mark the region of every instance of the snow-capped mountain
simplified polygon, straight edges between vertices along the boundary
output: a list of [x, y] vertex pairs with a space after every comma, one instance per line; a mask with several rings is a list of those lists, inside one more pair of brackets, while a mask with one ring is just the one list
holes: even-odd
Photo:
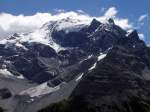
[[[135, 31], [129, 34], [124, 30], [115, 24], [114, 20], [110, 18], [107, 22], [103, 23], [94, 19], [91, 21], [72, 18], [65, 18], [55, 21], [55, 20], [47, 22], [39, 29], [35, 31], [29, 33], [25, 33], [15, 34], [10, 36], [6, 39], [0, 41], [0, 78], [2, 81], [2, 86], [0, 86], [3, 90], [5, 88], [9, 89], [5, 92], [0, 93], [1, 96], [10, 93], [8, 98], [3, 97], [0, 101], [0, 106], [1, 106], [11, 112], [35, 112], [45, 107], [51, 103], [57, 102], [66, 99], [70, 96], [74, 98], [74, 96], [83, 94], [88, 95], [94, 98], [96, 97], [100, 98], [102, 94], [106, 92], [103, 89], [102, 92], [96, 90], [102, 87], [96, 86], [95, 79], [99, 82], [104, 82], [104, 83], [99, 83], [105, 86], [105, 83], [108, 84], [108, 88], [112, 86], [107, 83], [107, 82], [111, 81], [113, 88], [117, 87], [115, 82], [117, 79], [113, 70], [116, 72], [122, 73], [122, 68], [127, 67], [126, 75], [127, 73], [132, 71], [133, 75], [133, 80], [127, 80], [133, 83], [140, 83], [136, 80], [142, 81], [149, 77], [149, 63], [150, 56], [148, 52], [149, 48], [145, 45], [143, 41], [139, 39], [137, 32]], [[133, 71], [129, 69], [132, 68], [135, 63], [140, 66], [137, 71], [135, 66]], [[141, 77], [136, 74], [141, 74], [136, 72], [144, 72]], [[119, 76], [120, 80], [125, 80], [123, 76]], [[147, 84], [143, 88], [147, 89], [148, 85], [147, 82], [143, 82]], [[90, 91], [85, 89], [89, 87], [93, 88]], [[129, 59], [129, 62], [126, 61], [126, 58]], [[101, 71], [103, 76], [99, 75]], [[110, 72], [114, 73], [114, 74], [109, 74]], [[145, 69], [142, 69], [143, 65]], [[95, 102], [89, 102], [95, 104]], [[143, 49], [144, 51], [140, 50]], [[117, 62], [120, 61], [121, 63]]]

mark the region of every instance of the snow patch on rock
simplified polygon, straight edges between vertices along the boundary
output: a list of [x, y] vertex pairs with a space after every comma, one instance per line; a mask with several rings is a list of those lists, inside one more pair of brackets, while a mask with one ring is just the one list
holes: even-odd
[[0, 44], [4, 44], [6, 48], [7, 47], [14, 45], [17, 47], [21, 47], [26, 50], [28, 49], [23, 45], [21, 44], [25, 42], [30, 43], [34, 42], [43, 44], [47, 45], [51, 47], [57, 52], [60, 50], [65, 49], [63, 48], [59, 45], [57, 44], [53, 41], [51, 36], [50, 35], [48, 30], [43, 29], [39, 29], [37, 30], [36, 30], [27, 34], [20, 34], [20, 36], [12, 39], [11, 38], [5, 39], [0, 41]]
[[12, 76], [13, 78], [14, 75], [6, 69], [0, 69], [0, 74], [6, 76]]
[[94, 69], [96, 67], [97, 63], [98, 62], [94, 63], [92, 67], [88, 69], [90, 71]]
[[0, 69], [0, 75], [4, 75], [2, 76], [12, 78], [24, 79], [25, 78], [21, 75], [17, 76], [14, 75], [9, 71], [5, 68], [6, 69]]
[[98, 57], [98, 61], [99, 61], [106, 57], [107, 54], [103, 54], [101, 53]]
[[81, 75], [80, 75], [76, 78], [76, 82], [80, 81], [82, 78], [84, 74], [83, 72]]
[[35, 87], [33, 87], [21, 92], [20, 95], [29, 95], [31, 97], [40, 97], [40, 96], [54, 92], [60, 89], [60, 86], [59, 85], [55, 87], [49, 87], [47, 84], [47, 82], [44, 83], [39, 85]]

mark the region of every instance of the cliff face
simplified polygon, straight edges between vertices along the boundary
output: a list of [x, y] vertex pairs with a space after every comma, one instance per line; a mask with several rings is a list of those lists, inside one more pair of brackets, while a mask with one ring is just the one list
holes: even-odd
[[48, 107], [38, 112], [49, 112], [47, 111], [56, 112], [60, 112], [58, 111], [65, 112], [149, 112], [150, 110], [150, 65], [150, 48], [146, 46], [144, 42], [140, 40], [136, 31], [134, 31], [128, 35], [128, 37], [118, 39], [111, 49], [109, 49], [107, 55], [103, 59], [96, 62], [95, 66], [92, 70], [87, 72], [82, 78], [78, 85], [73, 91], [71, 95], [67, 101], [63, 101], [59, 103], [53, 104]]
[[[122, 38], [118, 40], [116, 44], [114, 44], [113, 48], [110, 50], [105, 58], [97, 63], [97, 65], [94, 70], [90, 72], [85, 75], [72, 94], [71, 97], [74, 100], [79, 97], [83, 99], [87, 104], [88, 105], [94, 107], [96, 112], [148, 112], [150, 108], [150, 90], [149, 86], [150, 82], [150, 68], [149, 64], [150, 54], [149, 52], [150, 48], [146, 47], [143, 41], [140, 40], [137, 35], [136, 31], [134, 31], [126, 38]], [[76, 102], [75, 106], [79, 104], [77, 103]], [[79, 98], [77, 102], [80, 102]]]

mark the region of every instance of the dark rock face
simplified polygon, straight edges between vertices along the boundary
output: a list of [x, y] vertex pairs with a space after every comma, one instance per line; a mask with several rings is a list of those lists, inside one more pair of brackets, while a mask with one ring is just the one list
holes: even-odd
[[[82, 63], [71, 66], [73, 67], [67, 66], [68, 70], [71, 75], [66, 75], [65, 80], [71, 80], [75, 75], [80, 73], [84, 73], [82, 79], [72, 93], [68, 100], [53, 104], [44, 109], [38, 112], [45, 112], [49, 111], [56, 112], [62, 111], [63, 112], [149, 112], [150, 108], [150, 48], [143, 42], [145, 41], [140, 40], [138, 34], [136, 30], [127, 35], [126, 31], [122, 30], [120, 27], [116, 26], [113, 20], [111, 19], [108, 20], [109, 24], [103, 24], [98, 21], [94, 19], [91, 23], [91, 25], [82, 29], [78, 32], [75, 32], [75, 36], [71, 31], [71, 33], [59, 32], [54, 32], [53, 35], [54, 40], [63, 46], [76, 47], [79, 49], [75, 52], [71, 50], [61, 51], [58, 56], [62, 56], [62, 60], [66, 59], [70, 59], [77, 60], [74, 62], [79, 62], [80, 57], [85, 56], [90, 54], [94, 55], [92, 57], [86, 60], [82, 61]], [[103, 59], [99, 61], [97, 59], [97, 54], [100, 52], [107, 52], [107, 56]], [[57, 78], [49, 83], [47, 84], [51, 85], [57, 85], [61, 81]], [[86, 70], [89, 68], [96, 62], [96, 67], [91, 70]], [[67, 45], [65, 42], [66, 35], [68, 36], [67, 39], [69, 39]], [[78, 43], [73, 44], [74, 40]], [[61, 41], [60, 38], [64, 38]], [[81, 55], [78, 57], [79, 53]], [[70, 58], [74, 56], [74, 58]]]
[[3, 99], [7, 99], [11, 97], [12, 95], [10, 91], [8, 91], [10, 90], [6, 88], [2, 88], [1, 90], [0, 88], [0, 98]]
[[[112, 49], [108, 52], [107, 56], [103, 60], [98, 62], [96, 68], [92, 71], [85, 75], [83, 79], [78, 85], [77, 87], [72, 94], [71, 98], [75, 99], [76, 101], [76, 97], [81, 97], [89, 104], [87, 105], [92, 105], [98, 109], [96, 112], [139, 112], [141, 111], [134, 108], [146, 108], [148, 110], [146, 112], [150, 109], [150, 98], [149, 100], [150, 90], [149, 86], [150, 82], [149, 77], [150, 77], [149, 73], [149, 48], [145, 46], [144, 42], [140, 40], [139, 39], [135, 30], [132, 34], [127, 37], [119, 39]], [[142, 101], [143, 103], [137, 107], [135, 107], [139, 104], [137, 103]], [[144, 69], [148, 69], [147, 73], [142, 71], [146, 70]], [[147, 78], [143, 75], [148, 74]], [[134, 101], [135, 105], [132, 105]], [[74, 104], [77, 105], [79, 104]]]
[[26, 47], [30, 50], [26, 53], [31, 53], [31, 52], [38, 55], [39, 56], [48, 58], [46, 57], [50, 58], [53, 57], [57, 57], [57, 55], [54, 49], [53, 49], [47, 45], [45, 45], [38, 43], [33, 43], [31, 44], [26, 44]]
[[78, 47], [83, 50], [87, 52], [94, 53], [99, 53], [100, 51], [104, 51], [110, 47], [120, 38], [125, 37], [126, 31], [123, 30], [118, 26], [114, 24], [103, 24], [98, 21], [95, 19], [94, 18], [90, 25], [81, 29], [80, 31], [76, 32], [71, 32], [67, 33], [64, 31], [54, 31], [52, 34], [52, 38], [53, 36], [54, 41], [62, 46], [67, 47]]
[[91, 26], [86, 27], [82, 29], [81, 30], [81, 31], [86, 32], [89, 34], [93, 33], [102, 23], [101, 23], [95, 19], [93, 19], [90, 25]]
[[88, 42], [88, 38], [86, 38], [86, 35], [84, 33], [80, 32], [71, 32], [66, 34], [64, 31], [59, 31], [57, 32], [58, 31], [54, 32], [52, 36], [53, 36], [53, 37], [56, 41], [56, 42], [65, 47], [77, 47], [85, 43], [86, 43], [87, 40]]
[[[53, 76], [51, 72], [46, 71], [48, 68], [47, 63], [49, 63], [50, 62], [45, 60], [49, 60], [53, 57], [55, 57], [55, 59], [57, 59], [57, 55], [55, 51], [50, 47], [42, 44], [34, 43], [30, 44], [25, 43], [26, 47], [26, 48], [28, 48], [27, 52], [25, 49], [23, 52], [20, 52], [16, 51], [15, 54], [9, 56], [5, 58], [13, 63], [9, 63], [9, 65], [7, 65], [9, 71], [17, 73], [16, 75], [22, 74], [22, 75], [28, 79], [34, 81], [32, 82], [36, 82], [41, 83], [46, 81], [52, 78]], [[10, 49], [14, 49], [11, 47], [8, 49], [2, 49], [7, 50], [9, 51], [7, 52], [11, 52], [9, 49]]]
[[[113, 46], [114, 43], [120, 38], [124, 37], [126, 33], [126, 32], [119, 27], [114, 24], [103, 24], [98, 21], [94, 18], [93, 20], [89, 26], [86, 26], [81, 29], [82, 30], [69, 32], [67, 33], [63, 30], [58, 31], [54, 29], [51, 35], [53, 40], [58, 44], [66, 48], [65, 50], [60, 50], [62, 51], [56, 52], [54, 49], [47, 45], [34, 42], [25, 42], [21, 44], [26, 48], [24, 48], [16, 46], [12, 43], [11, 42], [6, 45], [0, 44], [0, 55], [2, 56], [1, 61], [2, 65], [6, 65], [8, 70], [12, 73], [17, 76], [22, 75], [26, 78], [32, 82], [41, 83], [45, 82], [46, 81], [53, 80], [56, 78], [61, 79], [65, 77], [66, 78], [62, 80], [70, 79], [71, 80], [80, 73], [78, 72], [75, 71], [80, 71], [81, 74], [82, 72], [86, 70], [84, 68], [83, 71], [79, 68], [79, 67], [82, 61], [90, 55], [95, 55], [95, 56]], [[20, 34], [15, 34], [9, 38], [9, 40], [14, 41], [19, 38], [20, 38]], [[55, 27], [56, 22], [54, 22], [48, 27], [49, 29], [47, 30], [53, 30], [51, 29], [54, 25]], [[87, 71], [89, 69], [86, 67], [84, 67]], [[93, 64], [95, 61], [97, 60], [93, 60]], [[89, 65], [88, 62], [87, 65]], [[10, 63], [5, 63], [8, 62]], [[72, 75], [67, 75], [70, 74]]]

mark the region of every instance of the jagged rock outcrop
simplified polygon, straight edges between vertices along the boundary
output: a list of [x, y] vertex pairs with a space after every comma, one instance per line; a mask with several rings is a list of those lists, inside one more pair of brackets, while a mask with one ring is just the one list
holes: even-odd
[[6, 99], [11, 97], [12, 95], [12, 94], [9, 89], [5, 88], [1, 88], [3, 89], [0, 89], [0, 98], [2, 99]]
[[[95, 108], [95, 112], [139, 112], [143, 111], [144, 112], [148, 112], [150, 108], [150, 99], [149, 97], [150, 93], [150, 89], [149, 85], [150, 83], [149, 56], [150, 58], [149, 52], [149, 48], [145, 45], [143, 41], [139, 39], [139, 38], [136, 31], [133, 31], [129, 36], [124, 38], [120, 38], [110, 51], [108, 53], [106, 57], [102, 60], [97, 63], [97, 65], [94, 70], [85, 75], [72, 94], [71, 97], [73, 99], [72, 103], [78, 97], [85, 101], [81, 101], [78, 98], [78, 102], [86, 102], [86, 105], [92, 106], [92, 108]], [[75, 110], [74, 112], [79, 110], [77, 109], [79, 108], [74, 108]], [[73, 106], [78, 106], [78, 105], [77, 101], [75, 105]]]

